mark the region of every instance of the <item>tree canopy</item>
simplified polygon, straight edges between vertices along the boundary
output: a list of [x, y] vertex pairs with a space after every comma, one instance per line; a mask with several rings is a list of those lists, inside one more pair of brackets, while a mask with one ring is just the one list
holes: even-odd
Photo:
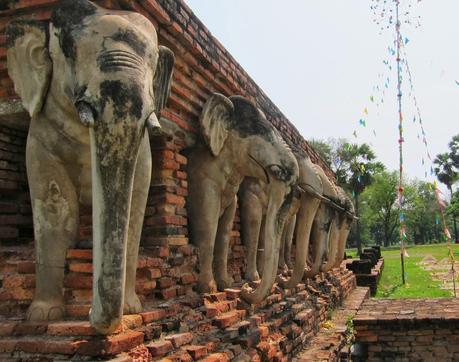
[[[349, 242], [357, 246], [361, 251], [361, 241], [368, 245], [375, 244], [387, 246], [398, 244], [400, 239], [399, 230], [400, 211], [397, 200], [398, 182], [398, 171], [388, 171], [382, 163], [378, 161], [374, 152], [368, 144], [355, 144], [343, 139], [329, 139], [327, 140], [312, 140], [311, 144], [336, 174], [337, 181], [353, 198], [357, 215], [360, 219], [354, 226], [349, 237]], [[439, 210], [433, 185], [425, 181], [405, 179], [404, 190], [404, 211], [407, 229], [407, 237], [408, 243], [424, 244], [444, 240]], [[451, 194], [451, 201], [446, 208], [447, 220], [448, 224], [453, 225], [455, 220], [459, 215], [459, 191], [453, 192], [453, 187], [459, 178], [459, 135], [453, 137], [449, 145], [449, 152], [437, 155], [434, 162], [434, 169], [440, 182], [446, 185]]]

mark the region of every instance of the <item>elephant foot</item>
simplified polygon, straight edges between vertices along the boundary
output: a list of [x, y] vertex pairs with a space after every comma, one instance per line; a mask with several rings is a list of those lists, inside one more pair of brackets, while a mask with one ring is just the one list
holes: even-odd
[[135, 314], [140, 312], [143, 310], [142, 305], [136, 293], [131, 293], [133, 294], [127, 295], [125, 297], [123, 312], [125, 314]]
[[41, 321], [48, 321], [59, 320], [63, 318], [65, 314], [64, 304], [62, 299], [58, 299], [49, 301], [37, 300], [33, 301], [28, 309], [27, 314], [27, 320], [36, 322]]
[[246, 280], [251, 281], [256, 281], [260, 280], [260, 277], [258, 271], [255, 270], [255, 271], [246, 272], [245, 275]]
[[210, 279], [210, 280], [206, 278], [202, 278], [200, 277], [198, 281], [198, 288], [199, 292], [204, 293], [214, 293], [218, 291], [217, 288], [217, 284], [214, 279]]
[[227, 288], [231, 288], [232, 287], [234, 283], [234, 279], [231, 277], [227, 276], [223, 278], [218, 278], [217, 281], [218, 290], [222, 291]]

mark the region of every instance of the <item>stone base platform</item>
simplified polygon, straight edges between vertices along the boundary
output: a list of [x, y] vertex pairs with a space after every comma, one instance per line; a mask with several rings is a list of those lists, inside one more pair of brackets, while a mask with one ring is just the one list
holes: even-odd
[[[119, 332], [109, 336], [98, 336], [86, 320], [72, 320], [48, 323], [32, 323], [12, 319], [0, 321], [0, 361], [43, 361], [66, 360], [79, 361], [110, 360], [118, 362], [159, 360], [166, 361], [226, 361], [236, 358], [240, 361], [259, 361], [263, 360], [288, 361], [305, 346], [317, 332], [332, 310], [338, 306], [352, 293], [356, 286], [355, 276], [343, 266], [308, 280], [293, 289], [283, 290], [274, 286], [270, 296], [260, 305], [247, 307], [239, 298], [240, 289], [228, 289], [224, 292], [205, 295], [189, 294], [166, 302], [162, 301], [139, 314], [125, 316]], [[82, 311], [88, 306], [80, 306]]]
[[353, 361], [459, 361], [459, 299], [451, 298], [437, 298], [435, 299], [404, 299], [400, 300], [384, 299], [374, 299], [365, 301], [354, 320], [356, 346], [360, 352], [360, 356], [353, 356]]
[[[371, 270], [371, 273], [362, 273], [358, 271], [354, 271], [356, 278], [357, 286], [368, 287], [370, 288], [370, 292], [373, 297], [376, 293], [377, 289], [377, 285], [381, 276], [382, 271], [384, 267], [384, 258], [380, 258]], [[348, 264], [352, 263], [353, 259], [346, 260], [347, 265]]]
[[323, 361], [340, 361], [341, 359], [348, 360], [350, 353], [350, 345], [354, 339], [349, 324], [354, 316], [357, 312], [364, 301], [369, 298], [369, 287], [357, 287], [348, 297], [341, 306], [334, 311], [330, 319], [322, 324], [320, 331], [316, 335], [292, 361], [298, 362]]

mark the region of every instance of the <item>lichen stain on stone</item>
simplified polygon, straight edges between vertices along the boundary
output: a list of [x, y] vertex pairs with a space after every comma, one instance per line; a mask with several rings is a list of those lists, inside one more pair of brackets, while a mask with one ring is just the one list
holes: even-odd
[[145, 51], [146, 45], [145, 41], [140, 38], [132, 29], [126, 28], [128, 29], [120, 29], [114, 34], [110, 38], [118, 42], [122, 42], [126, 44], [133, 49], [135, 53], [136, 53], [143, 58], [145, 55]]
[[72, 220], [70, 216], [70, 207], [68, 201], [64, 198], [56, 181], [52, 180], [49, 184], [47, 197], [45, 200], [37, 199], [34, 200], [34, 216], [36, 221], [35, 226], [35, 231], [37, 239], [45, 237], [42, 235], [48, 230], [59, 229], [63, 228], [66, 232], [70, 233], [76, 220]]
[[234, 128], [238, 131], [240, 136], [244, 138], [255, 135], [257, 136], [264, 137], [270, 140], [273, 138], [274, 127], [266, 121], [258, 109], [248, 100], [240, 96], [231, 96], [230, 99], [234, 106], [234, 114], [235, 118], [234, 123]]
[[35, 27], [46, 34], [47, 40], [49, 39], [48, 32], [48, 25], [44, 22], [31, 19], [18, 19], [20, 20], [15, 20], [9, 23], [5, 30], [6, 40], [6, 45], [8, 49], [14, 46], [16, 40], [21, 37], [25, 35], [25, 27]]
[[60, 30], [59, 35], [59, 43], [63, 53], [66, 57], [74, 60], [76, 58], [75, 37], [84, 27], [84, 19], [89, 16], [95, 14], [97, 10], [97, 6], [86, 0], [63, 0], [54, 10], [51, 17], [51, 21], [56, 28]]
[[143, 102], [139, 85], [134, 83], [130, 84], [126, 84], [119, 80], [105, 80], [100, 85], [100, 93], [102, 104], [102, 110], [106, 105], [110, 99], [114, 105], [114, 114], [116, 118], [121, 119], [130, 115], [139, 119], [141, 118], [142, 114]]

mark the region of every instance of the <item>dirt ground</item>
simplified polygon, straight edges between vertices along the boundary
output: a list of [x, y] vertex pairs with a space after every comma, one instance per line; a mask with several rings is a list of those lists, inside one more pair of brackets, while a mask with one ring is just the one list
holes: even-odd
[[[454, 289], [452, 264], [450, 258], [444, 258], [438, 261], [433, 255], [427, 255], [418, 263], [424, 270], [429, 271], [433, 279], [440, 282], [442, 289], [452, 290]], [[459, 295], [459, 285], [458, 281], [459, 271], [459, 262], [455, 260], [454, 267], [454, 276], [456, 280], [456, 290]]]

